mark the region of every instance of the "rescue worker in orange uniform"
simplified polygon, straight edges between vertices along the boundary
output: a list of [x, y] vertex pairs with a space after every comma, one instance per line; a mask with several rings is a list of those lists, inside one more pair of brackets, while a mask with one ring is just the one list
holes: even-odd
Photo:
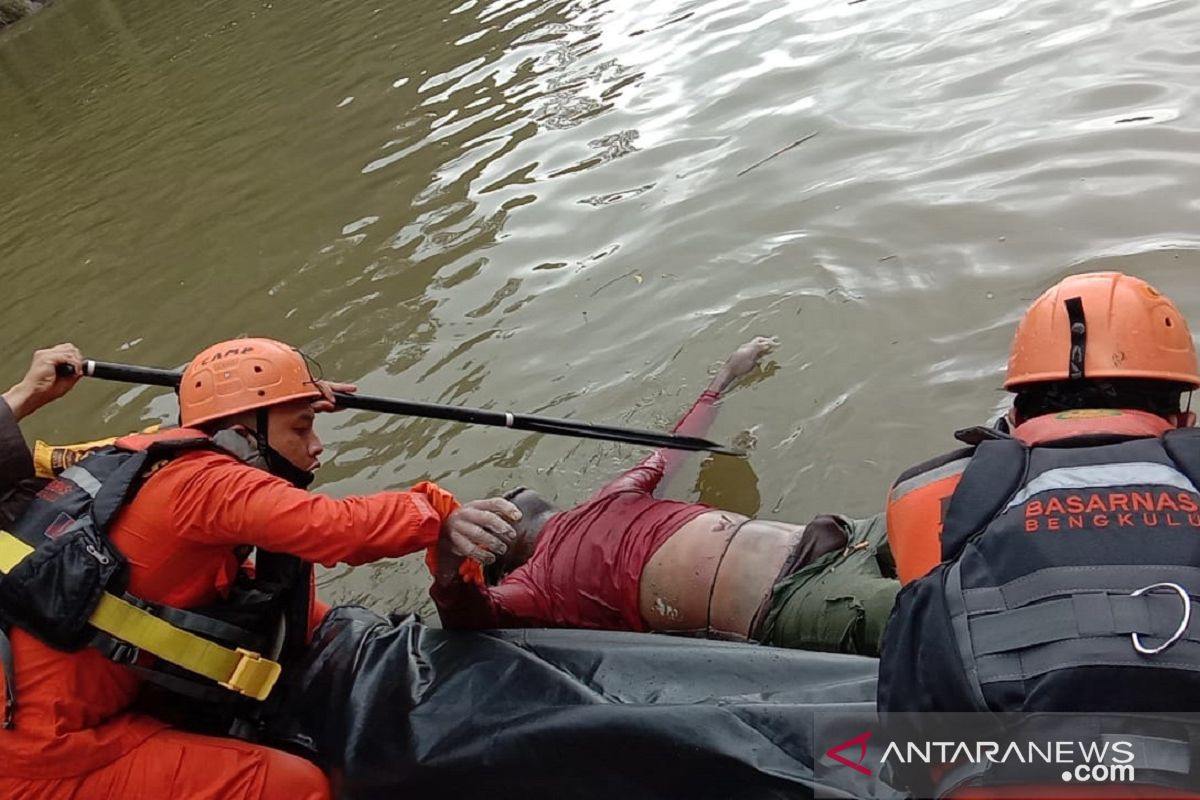
[[[53, 515], [67, 497], [94, 490], [96, 516], [112, 476], [104, 472], [106, 464], [129, 464], [138, 453], [152, 453], [153, 463], [136, 474], [104, 537], [89, 539], [89, 552], [102, 562], [127, 561], [125, 596], [161, 615], [170, 612], [193, 623], [198, 610], [236, 605], [248, 576], [247, 552], [258, 547], [257, 568], [262, 571], [264, 555], [277, 554], [299, 566], [300, 612], [290, 600], [284, 644], [298, 633], [301, 647], [326, 609], [314, 598], [310, 564], [359, 564], [425, 549], [442, 539], [454, 542], [456, 553], [490, 564], [512, 538], [516, 509], [500, 498], [461, 506], [449, 492], [428, 481], [409, 489], [338, 499], [305, 492], [323, 448], [313, 427], [314, 411], [329, 405], [300, 352], [268, 338], [220, 342], [197, 355], [184, 371], [179, 396], [182, 429], [128, 437], [80, 462], [41, 492], [15, 529], [41, 531], [40, 538], [69, 537], [79, 527]], [[136, 648], [85, 646], [68, 653], [47, 645], [36, 633], [15, 624], [9, 627], [15, 679], [10, 687], [11, 712], [0, 737], [0, 796], [28, 798], [124, 798], [315, 800], [331, 797], [329, 781], [316, 766], [298, 756], [236, 739], [188, 733], [131, 708], [147, 678], [215, 693], [226, 691], [212, 681], [182, 681]], [[249, 669], [262, 662], [258, 654], [238, 651]], [[259, 596], [270, 588], [259, 580]]]
[[892, 487], [887, 508], [887, 533], [903, 587], [884, 633], [878, 701], [883, 711], [1189, 711], [1200, 688], [1200, 639], [1192, 623], [1200, 586], [1200, 436], [1184, 400], [1200, 383], [1196, 354], [1187, 322], [1174, 303], [1143, 280], [1112, 271], [1069, 276], [1035, 300], [1016, 329], [1004, 387], [1016, 394], [1003, 426], [957, 432], [965, 447], [906, 471]]

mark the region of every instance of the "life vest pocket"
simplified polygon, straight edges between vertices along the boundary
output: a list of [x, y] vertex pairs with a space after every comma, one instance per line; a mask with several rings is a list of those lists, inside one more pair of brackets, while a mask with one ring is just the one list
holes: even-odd
[[[90, 516], [84, 516], [52, 538], [45, 538], [6, 574], [0, 577], [0, 606], [7, 621], [28, 631], [45, 643], [60, 650], [73, 651], [89, 644], [93, 634], [89, 621], [104, 591], [123, 594], [127, 577], [127, 561], [97, 529]], [[21, 541], [4, 532], [0, 537], [10, 541], [17, 547]]]

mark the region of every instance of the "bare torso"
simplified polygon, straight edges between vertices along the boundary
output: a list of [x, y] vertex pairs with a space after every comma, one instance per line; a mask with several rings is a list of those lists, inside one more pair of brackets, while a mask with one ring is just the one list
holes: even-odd
[[806, 526], [750, 518], [732, 512], [711, 510], [693, 519], [671, 536], [646, 563], [640, 576], [640, 613], [652, 630], [677, 633], [692, 632], [717, 638], [744, 640], [750, 638], [756, 615], [771, 591], [783, 567], [801, 541]]

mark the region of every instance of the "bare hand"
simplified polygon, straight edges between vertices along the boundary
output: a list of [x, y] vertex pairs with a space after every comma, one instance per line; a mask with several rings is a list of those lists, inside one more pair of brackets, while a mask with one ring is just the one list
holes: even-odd
[[355, 393], [358, 388], [356, 384], [332, 382], [321, 380], [315, 381], [317, 389], [322, 393], [322, 399], [314, 401], [312, 405], [313, 411], [319, 413], [343, 410], [337, 404], [334, 392]]
[[503, 555], [517, 536], [511, 524], [521, 518], [521, 512], [514, 504], [502, 498], [496, 497], [469, 502], [452, 512], [442, 523], [440, 543], [448, 546], [451, 553], [456, 556], [475, 560], [484, 565], [492, 564], [499, 555]]
[[[73, 388], [83, 374], [83, 361], [81, 353], [73, 344], [65, 343], [51, 348], [35, 351], [29, 369], [23, 379], [8, 390], [3, 396], [18, 421], [42, 406], [60, 397]], [[58, 376], [57, 366], [69, 363], [75, 369], [71, 376]]]
[[776, 337], [756, 337], [749, 342], [739, 347], [727, 360], [724, 366], [730, 380], [740, 379], [753, 370], [763, 356], [771, 352], [779, 343]]

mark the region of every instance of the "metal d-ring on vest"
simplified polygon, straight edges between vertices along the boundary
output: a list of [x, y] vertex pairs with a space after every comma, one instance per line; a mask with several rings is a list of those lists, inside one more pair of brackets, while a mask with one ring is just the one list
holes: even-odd
[[1162, 652], [1172, 645], [1182, 637], [1189, 626], [1191, 613], [1191, 602], [1190, 597], [1186, 590], [1178, 584], [1171, 582], [1161, 582], [1148, 585], [1136, 590], [1129, 595], [1133, 597], [1138, 597], [1157, 588], [1164, 588], [1172, 590], [1181, 598], [1183, 605], [1183, 615], [1180, 624], [1176, 630], [1166, 641], [1154, 648], [1148, 648], [1143, 645], [1136, 631], [1130, 634], [1134, 649], [1139, 653], [1145, 655], [1155, 655]]

